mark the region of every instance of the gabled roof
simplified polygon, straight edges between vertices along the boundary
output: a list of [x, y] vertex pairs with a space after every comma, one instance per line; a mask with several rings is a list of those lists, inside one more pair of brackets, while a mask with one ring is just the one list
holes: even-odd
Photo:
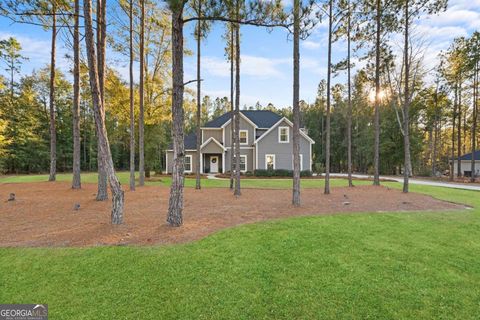
[[[192, 150], [196, 149], [196, 135], [194, 132], [189, 134], [184, 137], [185, 150]], [[173, 150], [173, 142], [169, 144], [168, 150]]]
[[[460, 158], [461, 161], [470, 160], [472, 160], [472, 153], [467, 153], [463, 155]], [[480, 162], [480, 150], [476, 150], [474, 153], [474, 158], [477, 162], [478, 159]], [[454, 158], [454, 160], [458, 160], [458, 158]]]
[[[266, 136], [284, 121], [291, 127], [293, 127], [293, 123], [285, 117], [283, 117], [276, 123], [267, 131], [253, 142], [256, 144], [262, 139]], [[300, 130], [300, 135], [302, 136], [310, 142], [310, 143], [315, 144], [315, 141], [311, 138], [302, 130]]]
[[213, 137], [211, 137], [208, 139], [202, 144], [200, 148], [202, 149], [211, 142], [212, 142], [218, 145], [221, 149], [225, 151], [227, 149], [219, 142]]
[[[243, 115], [252, 122], [259, 128], [269, 128], [278, 122], [281, 118], [283, 117], [273, 112], [268, 110], [240, 110], [241, 114]], [[206, 128], [219, 128], [226, 124], [231, 118], [231, 112], [228, 112], [206, 123], [203, 127]]]

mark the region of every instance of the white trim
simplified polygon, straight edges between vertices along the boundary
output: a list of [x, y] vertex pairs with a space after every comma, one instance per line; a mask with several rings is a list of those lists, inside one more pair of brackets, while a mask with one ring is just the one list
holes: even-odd
[[224, 145], [226, 144], [225, 137], [225, 130], [226, 129], [222, 128], [222, 139], [221, 143]]
[[257, 149], [259, 148], [255, 147], [254, 146], [255, 160], [255, 170], [259, 169], [258, 168], [258, 151]]
[[[272, 131], [280, 124], [284, 121], [290, 126], [293, 127], [293, 123], [285, 117], [283, 117], [260, 137], [254, 141], [254, 144], [258, 143], [260, 140], [266, 136]], [[315, 143], [316, 142], [301, 130], [299, 130], [301, 135], [311, 143]]]
[[[300, 157], [300, 171], [303, 171], [303, 154], [300, 153], [299, 155]], [[294, 168], [294, 156], [292, 153], [292, 171]]]
[[[256, 147], [251, 146], [253, 147], [249, 146], [247, 147], [240, 147], [240, 149], [253, 149]], [[227, 149], [232, 149], [232, 147], [224, 147]]]
[[[278, 129], [278, 143], [289, 143], [290, 141], [290, 127], [286, 126], [279, 126]], [[286, 141], [282, 141], [281, 138], [281, 130], [283, 129], [287, 129], [287, 139]]]
[[273, 157], [273, 170], [275, 170], [276, 166], [276, 155], [274, 154], [265, 154], [265, 170], [268, 170], [267, 161], [267, 157]]
[[193, 159], [192, 155], [185, 155], [184, 157], [186, 158], [184, 159], [189, 158], [190, 158], [190, 170], [185, 170], [187, 169], [183, 170], [188, 173], [192, 173], [193, 172], [192, 168], [193, 170]]
[[200, 173], [204, 174], [202, 173], [204, 173], [203, 170], [203, 154], [204, 153], [200, 152]]
[[222, 152], [222, 168], [221, 173], [224, 173], [225, 171], [225, 152]]
[[[240, 159], [243, 158], [245, 158], [245, 170], [242, 170], [240, 167], [240, 172], [244, 172], [248, 171], [248, 156], [246, 155], [240, 155]], [[235, 161], [235, 156], [233, 158], [234, 160], [234, 164], [236, 160]]]
[[312, 160], [313, 146], [313, 145], [314, 144], [310, 143], [310, 171], [312, 171], [312, 163], [313, 165], [312, 161], [313, 162]]
[[168, 153], [169, 152], [165, 153], [165, 161], [166, 169], [165, 171], [168, 175]]
[[202, 127], [199, 129], [206, 130], [219, 130], [223, 128], [219, 127]]
[[[240, 111], [239, 113], [244, 119], [245, 120], [255, 128], [258, 128], [258, 126], [247, 117]], [[221, 127], [221, 128], [225, 128], [230, 122], [231, 121], [231, 117], [230, 116], [229, 120], [226, 121]]]
[[226, 151], [226, 148], [219, 142], [213, 137], [211, 137], [200, 146], [200, 150], [204, 148], [203, 147], [210, 143], [210, 141], [212, 141], [218, 145], [218, 146], [222, 148], [223, 151]]
[[[239, 130], [239, 137], [240, 145], [246, 145], [250, 144], [248, 142], [248, 131], [250, 130], [246, 129], [243, 129]], [[241, 142], [241, 134], [242, 132], [246, 132], [246, 142], [244, 143]]]

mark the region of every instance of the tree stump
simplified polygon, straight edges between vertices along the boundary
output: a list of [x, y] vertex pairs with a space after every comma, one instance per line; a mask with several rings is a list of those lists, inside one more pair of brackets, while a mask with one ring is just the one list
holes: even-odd
[[15, 193], [10, 193], [8, 200], [9, 201], [15, 201]]
[[74, 206], [73, 210], [76, 211], [80, 210], [80, 204], [79, 203], [75, 203]]

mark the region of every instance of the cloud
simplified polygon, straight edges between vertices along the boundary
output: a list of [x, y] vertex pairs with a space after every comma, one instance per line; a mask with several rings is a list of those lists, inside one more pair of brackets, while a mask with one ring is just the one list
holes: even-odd
[[302, 47], [306, 48], [307, 49], [311, 49], [311, 50], [320, 48], [321, 44], [320, 43], [315, 41], [306, 40], [301, 42]]
[[[245, 76], [249, 76], [265, 78], [274, 77], [285, 77], [281, 70], [281, 66], [289, 63], [289, 59], [270, 59], [266, 57], [247, 55], [241, 55], [241, 74]], [[202, 59], [203, 69], [212, 76], [226, 77], [230, 77], [230, 63], [224, 59], [208, 56]]]

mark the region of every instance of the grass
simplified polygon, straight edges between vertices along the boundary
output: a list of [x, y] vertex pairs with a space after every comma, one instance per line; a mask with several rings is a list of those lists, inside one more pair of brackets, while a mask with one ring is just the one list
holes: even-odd
[[[246, 179], [242, 180], [242, 187], [251, 188], [290, 188], [292, 184], [291, 179], [286, 179], [278, 178], [276, 179]], [[37, 182], [44, 182], [48, 181], [48, 175], [18, 175], [14, 176], [0, 176], [0, 183], [14, 183]], [[228, 179], [202, 179], [202, 186], [207, 187], [228, 187], [229, 183]], [[303, 188], [315, 188], [324, 186], [324, 179], [303, 179], [301, 183]], [[162, 176], [159, 181], [157, 177], [151, 181], [146, 180], [146, 185], [157, 185], [170, 186], [171, 182], [171, 176]], [[82, 183], [97, 183], [97, 173], [85, 173], [81, 175]], [[117, 175], [123, 185], [128, 186], [129, 182], [129, 172], [117, 172]], [[57, 174], [57, 181], [67, 182], [71, 182], [72, 178], [72, 174], [68, 173]], [[331, 187], [345, 186], [348, 185], [345, 179], [331, 179]], [[187, 177], [185, 180], [185, 187], [195, 187], [195, 177]], [[371, 182], [359, 180], [355, 184], [369, 184]]]
[[[478, 192], [413, 185], [411, 191], [425, 193], [444, 200], [467, 203], [475, 209], [461, 211], [347, 215], [293, 218], [247, 225], [222, 231], [197, 242], [188, 244], [155, 247], [39, 248], [0, 248], [0, 302], [5, 303], [49, 303], [50, 319], [363, 319], [477, 319], [480, 311], [480, 199]], [[279, 187], [278, 181], [253, 180], [256, 186], [272, 183]], [[393, 187], [401, 187], [399, 183], [387, 183]]]

